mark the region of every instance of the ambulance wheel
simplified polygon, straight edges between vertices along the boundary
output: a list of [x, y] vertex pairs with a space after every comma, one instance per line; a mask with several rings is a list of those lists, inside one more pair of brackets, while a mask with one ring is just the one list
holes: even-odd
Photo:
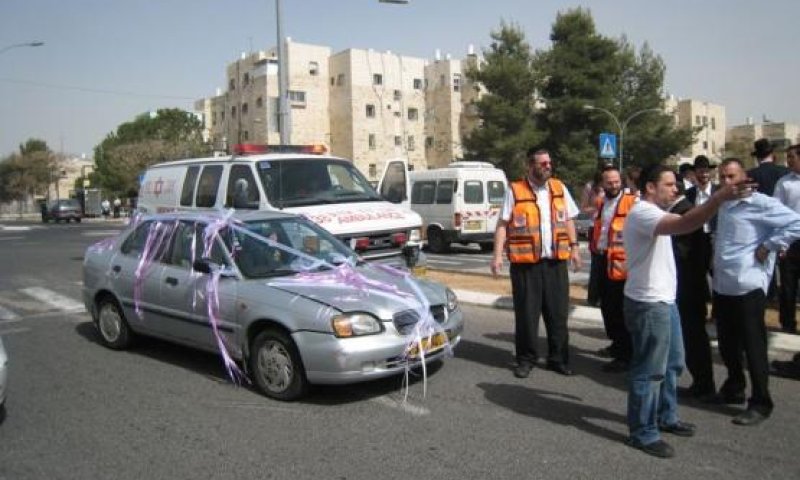
[[442, 230], [438, 228], [433, 227], [428, 230], [427, 236], [428, 238], [428, 246], [430, 251], [434, 253], [446, 253], [449, 249], [449, 245], [446, 241], [443, 234]]

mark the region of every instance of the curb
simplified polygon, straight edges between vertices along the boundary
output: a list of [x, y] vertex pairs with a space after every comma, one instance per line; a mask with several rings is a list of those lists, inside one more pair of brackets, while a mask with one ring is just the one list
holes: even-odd
[[[466, 304], [505, 310], [513, 310], [513, 297], [458, 289], [453, 289], [460, 302]], [[768, 349], [772, 352], [778, 351], [791, 353], [800, 352], [800, 335], [794, 335], [781, 332], [768, 331]], [[580, 305], [570, 307], [569, 319], [596, 324], [603, 326], [602, 316], [599, 308]], [[712, 346], [717, 347], [716, 334], [716, 327], [710, 323], [707, 327], [711, 340]], [[455, 274], [462, 273], [454, 270], [436, 269], [436, 270]], [[469, 275], [479, 276], [479, 273], [465, 273]], [[576, 282], [570, 283], [574, 285], [582, 285]], [[482, 275], [488, 277], [490, 275]]]

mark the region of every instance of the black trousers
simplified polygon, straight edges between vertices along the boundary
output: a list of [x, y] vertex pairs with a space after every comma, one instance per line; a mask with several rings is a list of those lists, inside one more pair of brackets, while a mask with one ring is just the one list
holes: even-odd
[[677, 292], [676, 303], [680, 314], [685, 353], [686, 366], [692, 377], [693, 381], [692, 387], [699, 392], [713, 392], [715, 388], [713, 373], [711, 343], [706, 329], [707, 303], [710, 298], [710, 294], [706, 275], [707, 271], [703, 266], [682, 262], [677, 265]]
[[766, 296], [763, 290], [757, 289], [743, 295], [735, 296], [722, 295], [714, 292], [713, 299], [716, 316], [719, 350], [728, 371], [728, 377], [720, 389], [722, 393], [732, 394], [743, 392], [746, 386], [743, 365], [743, 352], [746, 357], [752, 389], [752, 395], [748, 402], [748, 407], [766, 415], [771, 413], [773, 405], [768, 388], [768, 373], [767, 338], [764, 317], [766, 302]]
[[796, 311], [798, 280], [800, 280], [800, 242], [795, 242], [790, 247], [785, 257], [779, 260], [778, 267], [780, 275], [779, 295], [780, 305], [780, 322], [783, 330], [792, 333], [797, 333]]
[[536, 263], [511, 263], [510, 270], [515, 317], [515, 346], [517, 363], [534, 364], [538, 358], [537, 348], [539, 317], [543, 317], [547, 335], [548, 353], [547, 362], [566, 365], [569, 359], [568, 350], [568, 331], [567, 326], [569, 291], [567, 261], [544, 259]]
[[632, 350], [632, 343], [631, 336], [625, 324], [623, 309], [625, 281], [612, 280], [608, 278], [607, 269], [607, 256], [603, 254], [595, 254], [592, 261], [598, 265], [598, 290], [600, 302], [600, 307], [604, 325], [608, 337], [612, 342], [610, 349], [613, 358], [625, 361], [630, 361]]

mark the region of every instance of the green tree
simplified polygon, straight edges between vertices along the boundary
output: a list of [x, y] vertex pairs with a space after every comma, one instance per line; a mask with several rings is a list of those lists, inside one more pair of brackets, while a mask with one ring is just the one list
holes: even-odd
[[598, 167], [597, 134], [601, 131], [606, 130], [607, 118], [586, 111], [583, 106], [590, 104], [605, 108], [612, 103], [623, 74], [624, 66], [619, 55], [617, 42], [598, 34], [590, 11], [578, 8], [558, 14], [550, 35], [552, 46], [549, 50], [537, 52], [535, 67], [541, 80], [540, 93], [544, 107], [537, 112], [538, 125], [547, 133], [543, 145], [550, 151], [555, 163], [558, 176], [568, 184], [574, 187], [591, 178]]
[[524, 35], [518, 26], [502, 23], [500, 29], [491, 33], [492, 43], [484, 53], [485, 61], [476, 68], [466, 71], [469, 78], [483, 85], [487, 92], [475, 103], [482, 125], [470, 133], [463, 141], [469, 159], [488, 160], [504, 170], [509, 179], [521, 178], [526, 172], [525, 152], [531, 147], [538, 144], [543, 137], [535, 125], [533, 112], [536, 83], [535, 74], [532, 67], [533, 57], [530, 47], [525, 41]]
[[127, 195], [138, 191], [138, 176], [149, 166], [155, 163], [204, 155], [210, 152], [202, 137], [202, 123], [192, 114], [179, 109], [159, 109], [155, 115], [145, 114], [138, 116], [132, 121], [121, 124], [115, 132], [109, 134], [95, 149], [95, 171], [89, 176], [93, 182], [116, 194]]
[[29, 197], [44, 193], [47, 189], [57, 168], [57, 162], [55, 157], [48, 147], [45, 141], [39, 139], [31, 138], [19, 147], [20, 152], [9, 155], [0, 162], [0, 201], [22, 201]]

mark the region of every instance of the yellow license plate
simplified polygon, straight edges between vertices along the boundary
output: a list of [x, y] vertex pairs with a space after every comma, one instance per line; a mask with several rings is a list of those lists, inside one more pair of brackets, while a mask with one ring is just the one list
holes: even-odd
[[469, 220], [471, 221], [466, 221], [465, 224], [464, 229], [467, 230], [480, 230], [482, 227], [482, 221], [478, 220]]
[[429, 353], [440, 349], [448, 342], [447, 335], [443, 332], [439, 332], [432, 336], [424, 338], [418, 342], [414, 343], [409, 350], [409, 357], [415, 358], [419, 355], [420, 347], [421, 346], [424, 353]]

